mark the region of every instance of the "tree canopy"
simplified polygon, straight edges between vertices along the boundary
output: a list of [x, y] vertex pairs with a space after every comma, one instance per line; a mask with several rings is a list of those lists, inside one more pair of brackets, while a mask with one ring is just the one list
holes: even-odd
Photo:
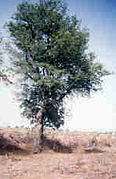
[[11, 20], [8, 24], [8, 27], [12, 38], [16, 46], [20, 51], [22, 55], [18, 60], [14, 60], [15, 66], [19, 71], [23, 78], [23, 82], [22, 99], [23, 114], [29, 118], [33, 120], [38, 112], [42, 112], [42, 121], [45, 126], [53, 127], [58, 128], [64, 123], [63, 116], [63, 102], [64, 98], [74, 93], [77, 93], [83, 95], [89, 95], [92, 91], [97, 91], [101, 88], [101, 84], [104, 76], [109, 73], [104, 69], [102, 64], [96, 62], [94, 54], [89, 52], [88, 48], [89, 36], [88, 31], [82, 28], [76, 16], [70, 16], [68, 13], [67, 7], [63, 0], [41, 0], [37, 3], [31, 3], [26, 1], [18, 5], [17, 11], [13, 16]]

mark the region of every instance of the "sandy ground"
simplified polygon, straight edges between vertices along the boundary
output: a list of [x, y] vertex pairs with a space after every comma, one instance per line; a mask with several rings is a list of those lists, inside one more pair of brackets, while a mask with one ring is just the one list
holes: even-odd
[[[101, 151], [96, 152], [96, 151], [87, 152], [83, 149], [87, 149], [87, 147], [83, 141], [87, 139], [87, 134], [85, 138], [85, 134], [79, 133], [75, 133], [70, 135], [70, 145], [72, 145], [72, 139], [74, 145], [74, 139], [71, 138], [73, 137], [77, 139], [80, 139], [80, 146], [79, 146], [71, 153], [54, 152], [53, 150], [46, 150], [42, 153], [38, 154], [31, 154], [33, 153], [26, 154], [20, 153], [16, 154], [12, 153], [7, 153], [3, 155], [0, 155], [0, 179], [116, 179], [116, 147], [115, 143], [116, 139], [116, 136], [110, 136], [110, 139], [107, 135], [105, 138], [105, 143], [102, 141], [100, 146], [99, 147]], [[63, 134], [66, 138], [66, 135], [61, 133], [59, 136], [60, 139]], [[82, 140], [83, 147], [81, 146], [81, 142]], [[92, 134], [89, 134], [88, 136], [91, 137]], [[110, 140], [113, 139], [113, 141]], [[81, 135], [81, 140], [80, 138]]]
[[1, 156], [0, 159], [0, 179], [53, 179], [116, 179], [116, 152], [93, 153], [86, 154], [84, 153], [74, 153], [68, 154], [54, 153], [50, 152], [48, 153], [36, 154], [25, 156]]

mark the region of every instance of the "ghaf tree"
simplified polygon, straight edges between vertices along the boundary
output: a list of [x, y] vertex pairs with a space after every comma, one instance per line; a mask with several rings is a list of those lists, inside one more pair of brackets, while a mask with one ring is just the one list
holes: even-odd
[[63, 101], [65, 97], [70, 95], [74, 93], [78, 93], [82, 95], [89, 95], [91, 91], [96, 91], [100, 89], [103, 76], [107, 74], [103, 67], [100, 63], [95, 63], [95, 58], [93, 54], [88, 52], [88, 47], [89, 35], [86, 30], [82, 29], [79, 22], [75, 16], [69, 16], [67, 12], [67, 8], [65, 4], [62, 0], [40, 0], [39, 3], [34, 3], [24, 2], [18, 5], [17, 11], [12, 18], [8, 25], [10, 33], [13, 38], [14, 42], [18, 48], [23, 53], [22, 58], [15, 62], [16, 67], [19, 69], [23, 77], [22, 106], [24, 110], [23, 114], [32, 120], [36, 117], [41, 125], [41, 140], [43, 135], [43, 127], [46, 126], [54, 128], [58, 128], [64, 124], [63, 115]]

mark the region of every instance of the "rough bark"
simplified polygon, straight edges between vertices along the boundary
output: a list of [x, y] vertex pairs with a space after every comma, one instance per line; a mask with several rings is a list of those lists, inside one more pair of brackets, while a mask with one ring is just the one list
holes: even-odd
[[40, 110], [36, 115], [36, 123], [34, 131], [34, 153], [42, 152], [43, 150], [43, 138], [44, 134], [43, 136], [44, 128], [44, 109]]

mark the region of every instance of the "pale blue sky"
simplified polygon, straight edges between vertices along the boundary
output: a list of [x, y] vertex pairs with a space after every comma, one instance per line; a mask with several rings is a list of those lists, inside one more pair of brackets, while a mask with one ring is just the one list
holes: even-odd
[[[95, 51], [98, 61], [102, 62], [107, 69], [115, 72], [116, 70], [116, 0], [66, 0], [69, 10], [71, 14], [77, 14], [78, 19], [82, 20], [82, 26], [89, 28], [90, 34], [90, 50]], [[103, 84], [103, 92], [95, 94], [91, 99], [78, 99], [80, 100], [74, 99], [73, 104], [69, 102], [69, 106], [72, 110], [72, 129], [81, 128], [91, 128], [95, 129], [96, 128], [100, 129], [107, 128], [105, 129], [112, 128], [116, 129], [116, 92], [115, 94], [116, 88], [116, 75], [108, 77]], [[7, 21], [8, 21], [12, 14], [15, 12], [17, 4], [23, 1], [19, 0], [3, 0], [5, 1], [0, 0], [0, 27], [2, 30], [2, 25]], [[1, 124], [10, 123], [10, 119], [6, 119], [8, 115], [3, 115], [4, 107], [5, 104], [8, 105], [6, 100], [10, 99], [10, 104], [14, 105], [14, 103], [12, 104], [11, 93], [1, 87], [0, 98], [4, 96], [0, 103], [3, 108], [2, 113], [0, 110]], [[15, 111], [14, 109], [10, 109], [11, 113], [12, 123], [13, 125], [13, 118], [15, 113], [12, 111]], [[19, 111], [16, 106], [16, 114], [17, 118], [19, 118]], [[20, 123], [20, 119], [16, 120], [18, 125]], [[38, 0], [30, 0], [31, 2], [35, 1], [38, 2]], [[5, 103], [4, 106], [2, 101], [6, 101]], [[84, 120], [86, 116], [86, 123]], [[76, 103], [78, 105], [72, 105]], [[85, 111], [85, 117], [83, 111]], [[67, 127], [70, 125], [67, 123]], [[75, 125], [77, 122], [77, 126]]]

